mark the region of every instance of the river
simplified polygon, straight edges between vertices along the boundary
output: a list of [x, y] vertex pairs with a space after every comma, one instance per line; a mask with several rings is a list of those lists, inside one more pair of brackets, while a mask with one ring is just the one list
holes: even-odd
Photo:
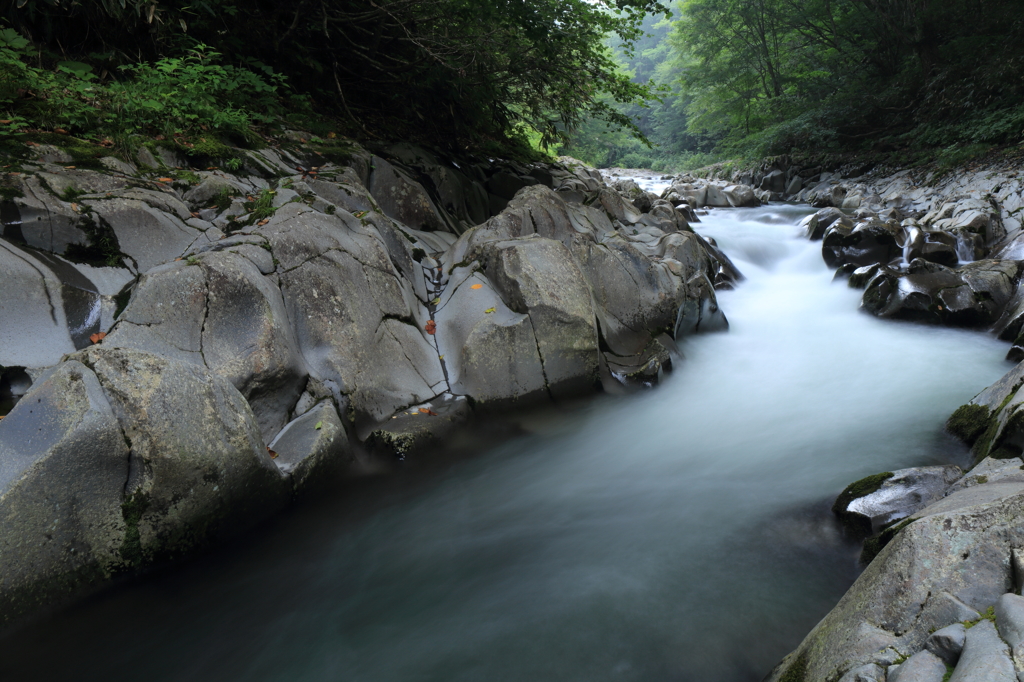
[[759, 209], [714, 210], [695, 228], [715, 239], [748, 278], [738, 288], [719, 294], [731, 331], [691, 338], [681, 345], [685, 358], [657, 389], [552, 409], [521, 422], [522, 433], [475, 454], [384, 478], [287, 512], [256, 535], [140, 580], [126, 582], [0, 641], [0, 680], [387, 682], [552, 681], [743, 682], [760, 680], [838, 600], [858, 574], [858, 547], [843, 540], [827, 508], [844, 485], [867, 474], [903, 467], [966, 461], [967, 451], [941, 430], [946, 416], [1008, 370], [1005, 345], [982, 333], [879, 320], [857, 311], [859, 293], [831, 280], [816, 244], [800, 238], [795, 224], [808, 208], [773, 204]]

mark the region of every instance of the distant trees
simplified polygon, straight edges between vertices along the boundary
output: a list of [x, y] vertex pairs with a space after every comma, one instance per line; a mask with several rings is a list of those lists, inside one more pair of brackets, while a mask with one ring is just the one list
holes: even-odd
[[847, 147], [868, 140], [875, 144], [943, 144], [1016, 141], [1024, 137], [1024, 23], [1017, 0], [683, 0], [671, 42], [676, 51], [675, 74], [691, 101], [688, 107], [690, 130], [718, 135], [735, 147], [745, 145], [763, 153], [825, 145]]

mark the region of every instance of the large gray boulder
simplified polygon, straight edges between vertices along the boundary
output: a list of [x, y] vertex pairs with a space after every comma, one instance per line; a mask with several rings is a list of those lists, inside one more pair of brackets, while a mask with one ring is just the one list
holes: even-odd
[[179, 556], [214, 539], [238, 533], [279, 510], [287, 500], [288, 486], [266, 449], [256, 421], [245, 399], [228, 381], [198, 366], [131, 349], [93, 347], [74, 356], [97, 375], [124, 434], [123, 442], [129, 443], [128, 469], [120, 484], [123, 495], [124, 539], [119, 550], [125, 562], [136, 566], [161, 558]]
[[173, 260], [182, 255], [202, 236], [203, 232], [185, 223], [189, 213], [186, 207], [178, 201], [183, 211], [167, 211], [171, 206], [158, 203], [162, 199], [154, 192], [139, 196], [126, 193], [122, 196], [92, 200], [89, 203], [94, 212], [96, 220], [101, 221], [111, 229], [116, 236], [118, 249], [132, 259], [139, 272], [143, 273], [156, 266]]
[[1015, 667], [1019, 671], [1024, 671], [1024, 597], [1010, 593], [1001, 596], [995, 606], [994, 612], [998, 631], [1001, 638], [1009, 645], [1010, 651]]
[[[770, 679], [777, 680], [801, 655], [806, 662], [809, 679], [827, 679], [861, 665], [883, 661], [882, 648], [895, 647], [902, 652], [922, 649], [931, 631], [959, 620], [974, 619], [1014, 587], [1010, 561], [1011, 550], [1024, 543], [1024, 483], [978, 485], [949, 495], [912, 516], [910, 521], [869, 565], [834, 609], [819, 623]], [[868, 622], [880, 631], [869, 633], [861, 627]]]
[[[77, 210], [73, 202], [63, 201], [46, 190], [37, 176], [28, 176], [20, 184], [18, 188], [22, 196], [0, 202], [0, 235], [10, 241], [25, 244], [34, 248], [63, 255], [71, 245], [87, 246], [90, 241], [84, 229], [85, 217]], [[55, 182], [54, 178], [69, 177], [63, 174], [51, 177], [51, 182]], [[97, 173], [90, 174], [105, 177]]]
[[538, 236], [520, 239], [485, 243], [475, 256], [510, 310], [529, 316], [534, 331], [548, 389], [553, 397], [558, 398], [592, 391], [598, 381], [598, 338], [590, 292], [582, 273], [566, 247], [559, 242]]
[[318, 214], [297, 204], [289, 204], [258, 232], [268, 239], [274, 255], [279, 260], [280, 284], [286, 310], [309, 374], [334, 389], [337, 403], [349, 403], [360, 439], [378, 424], [405, 407], [425, 402], [449, 390], [433, 340], [426, 330], [428, 318], [422, 274], [416, 279], [409, 241], [400, 235], [389, 233], [385, 222], [374, 223], [369, 216], [362, 222], [340, 212], [333, 216]]
[[917, 258], [905, 272], [882, 266], [869, 275], [861, 305], [868, 311], [880, 317], [930, 322], [953, 326], [977, 326], [994, 324], [1010, 301], [1020, 274], [1019, 266], [1014, 261], [976, 261], [955, 270]]
[[457, 270], [441, 298], [435, 314], [438, 349], [443, 358], [452, 391], [457, 394], [470, 396], [481, 406], [494, 403], [519, 402], [548, 396], [544, 370], [530, 314], [513, 311], [484, 276], [467, 267], [464, 271]]
[[944, 661], [927, 650], [922, 650], [912, 656], [898, 667], [894, 673], [889, 675], [886, 682], [942, 682], [947, 671]]
[[108, 578], [124, 560], [122, 553], [126, 539], [126, 523], [122, 507], [122, 496], [129, 469], [129, 455], [122, 430], [94, 373], [78, 361], [63, 364], [35, 385], [27, 398], [0, 422], [0, 618], [6, 625], [19, 616], [75, 592], [90, 583]]

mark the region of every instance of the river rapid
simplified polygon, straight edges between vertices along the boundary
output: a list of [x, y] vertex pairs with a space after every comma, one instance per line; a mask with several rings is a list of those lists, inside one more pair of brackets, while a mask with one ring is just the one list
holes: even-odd
[[128, 582], [0, 640], [0, 680], [45, 680], [455, 682], [544, 681], [744, 682], [760, 680], [840, 598], [858, 574], [858, 547], [843, 539], [829, 512], [830, 502], [846, 484], [867, 474], [909, 466], [966, 462], [967, 451], [941, 430], [946, 416], [1008, 370], [1005, 345], [985, 334], [879, 320], [858, 311], [859, 292], [833, 281], [816, 244], [800, 238], [796, 225], [808, 207], [774, 205], [753, 209], [713, 210], [694, 228], [717, 241], [748, 279], [718, 299], [731, 324], [730, 332], [690, 338], [680, 345], [685, 357], [658, 389], [551, 409], [521, 422], [522, 434], [468, 457], [366, 483], [343, 494], [292, 510], [259, 534], [141, 580]]

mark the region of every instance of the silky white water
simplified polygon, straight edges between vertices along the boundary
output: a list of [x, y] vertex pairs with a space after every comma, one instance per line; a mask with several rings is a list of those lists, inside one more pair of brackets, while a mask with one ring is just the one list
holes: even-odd
[[757, 681], [835, 604], [856, 576], [858, 547], [842, 539], [827, 508], [848, 482], [877, 471], [966, 460], [966, 450], [941, 431], [946, 416], [1008, 370], [1005, 345], [985, 334], [879, 320], [857, 311], [860, 292], [834, 282], [821, 260], [820, 245], [799, 238], [795, 224], [808, 208], [770, 205], [757, 209], [715, 210], [695, 227], [727, 252], [748, 278], [737, 289], [719, 294], [731, 331], [685, 339], [675, 371], [657, 389], [624, 398], [605, 397], [528, 422], [532, 432], [441, 468], [371, 483], [369, 489], [295, 510], [252, 539], [136, 584], [118, 588], [0, 642], [1, 679], [438, 682]]

